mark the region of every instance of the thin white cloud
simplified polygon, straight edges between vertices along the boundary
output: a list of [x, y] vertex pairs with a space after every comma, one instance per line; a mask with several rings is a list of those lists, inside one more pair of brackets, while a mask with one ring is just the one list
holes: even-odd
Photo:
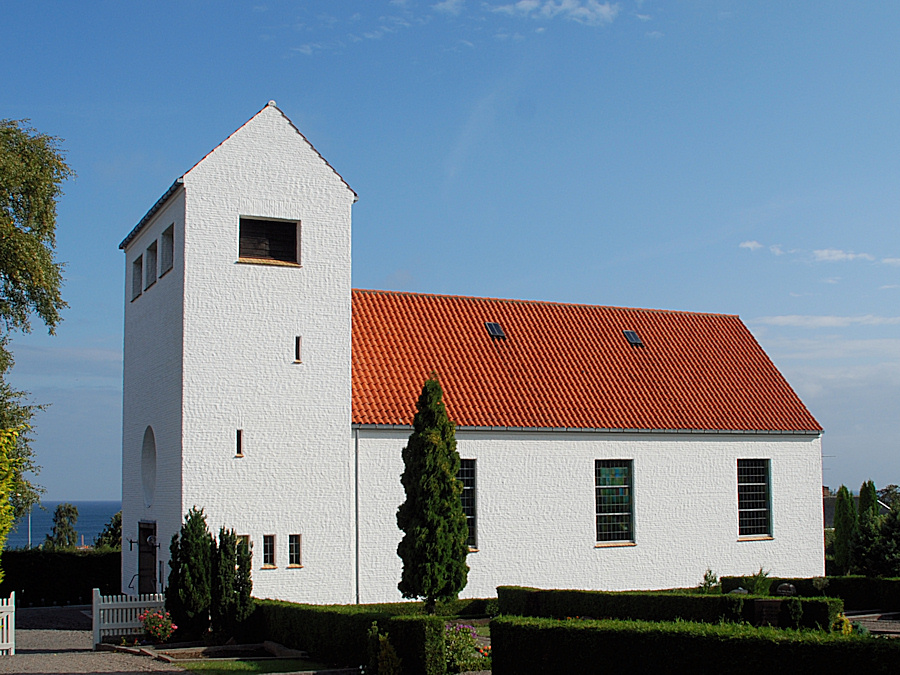
[[900, 266], [900, 258], [883, 258], [881, 261], [882, 263], [895, 266]]
[[769, 247], [770, 252], [776, 256], [780, 256], [785, 254], [785, 252], [781, 246], [777, 244]]
[[841, 277], [827, 277], [829, 278], [821, 279], [822, 283], [831, 284], [836, 284], [840, 283], [841, 279]]
[[646, 14], [636, 14], [636, 18], [641, 21], [646, 22], [651, 20], [653, 16]]
[[881, 290], [887, 290], [900, 288], [900, 284], [889, 284], [887, 285], [883, 285], [878, 288]]
[[760, 317], [751, 321], [751, 323], [775, 326], [785, 326], [807, 328], [830, 328], [845, 327], [857, 325], [875, 326], [892, 325], [900, 325], [900, 317], [887, 317], [868, 314], [857, 316], [815, 315], [788, 315]]
[[462, 11], [465, 4], [465, 0], [443, 0], [433, 5], [432, 4], [432, 9], [438, 12], [453, 15], [459, 15]]
[[876, 259], [869, 254], [863, 253], [856, 253], [835, 249], [822, 249], [813, 251], [814, 260], [822, 262], [837, 262], [857, 260], [867, 260], [872, 261]]
[[619, 3], [603, 2], [596, 0], [518, 0], [518, 2], [493, 7], [491, 11], [517, 16], [528, 17], [538, 19], [551, 19], [560, 17], [587, 25], [601, 25], [608, 24], [614, 21], [620, 11]]
[[745, 248], [754, 251], [764, 247], [763, 245], [757, 241], [753, 240], [745, 241], [739, 244], [739, 248]]
[[660, 31], [650, 31], [645, 34], [646, 37], [653, 39], [658, 39], [664, 36], [664, 33]]

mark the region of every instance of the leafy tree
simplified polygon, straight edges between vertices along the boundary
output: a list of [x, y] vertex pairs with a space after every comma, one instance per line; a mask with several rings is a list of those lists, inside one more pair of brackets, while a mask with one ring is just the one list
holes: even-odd
[[173, 535], [170, 546], [170, 573], [165, 595], [165, 603], [173, 621], [178, 627], [178, 634], [187, 639], [199, 639], [208, 632], [210, 619], [211, 581], [213, 539], [209, 532], [203, 510], [193, 507], [187, 514], [179, 533]]
[[104, 548], [116, 550], [121, 550], [122, 540], [122, 512], [120, 511], [112, 516], [94, 542], [94, 548]]
[[900, 576], [900, 509], [894, 508], [883, 519], [880, 530], [880, 536], [877, 541], [874, 558], [876, 562], [874, 569], [874, 573], [879, 576], [892, 577]]
[[894, 484], [891, 484], [877, 491], [878, 497], [880, 501], [886, 504], [893, 510], [900, 509], [900, 487]]
[[839, 571], [843, 574], [848, 574], [852, 564], [852, 549], [857, 530], [857, 516], [854, 501], [847, 487], [842, 485], [838, 491], [835, 506], [834, 524], [835, 534], [834, 542], [835, 556], [835, 563]]
[[867, 513], [875, 517], [879, 514], [878, 496], [876, 490], [874, 482], [870, 480], [864, 482], [860, 488], [858, 510], [858, 515], [860, 522]]
[[[16, 483], [16, 460], [14, 456], [19, 431], [15, 429], [2, 429], [0, 433], [0, 551], [2, 551], [8, 534], [14, 523], [14, 508], [10, 499], [10, 494]], [[0, 568], [0, 581], [3, 581], [3, 572]]]
[[220, 640], [235, 636], [240, 625], [252, 612], [250, 569], [251, 560], [248, 547], [244, 540], [239, 540], [233, 530], [226, 530], [223, 526], [219, 533], [218, 545], [213, 543], [213, 562], [210, 612], [213, 631]]
[[404, 598], [424, 598], [427, 612], [434, 613], [437, 600], [455, 597], [466, 586], [468, 567], [466, 563], [468, 530], [461, 502], [462, 485], [457, 477], [461, 461], [456, 450], [455, 426], [448, 418], [442, 399], [442, 390], [436, 375], [432, 374], [423, 386], [413, 424], [414, 430], [402, 453], [405, 469], [401, 477], [407, 500], [398, 508], [397, 522], [404, 535], [397, 549], [403, 564], [402, 578], [398, 586]]
[[44, 547], [51, 549], [74, 549], [77, 545], [77, 532], [75, 528], [78, 518], [78, 512], [77, 507], [70, 503], [63, 503], [56, 506], [53, 518], [53, 526], [50, 534], [46, 535]]
[[[55, 260], [56, 202], [60, 195], [62, 182], [75, 174], [66, 163], [57, 138], [37, 132], [25, 120], [0, 120], [0, 326], [0, 429], [12, 429], [27, 425], [41, 406], [27, 403], [27, 393], [11, 388], [4, 379], [14, 363], [8, 344], [10, 333], [17, 331], [30, 332], [32, 316], [38, 317], [52, 334], [60, 320], [60, 312], [66, 305], [61, 296], [62, 265]], [[28, 474], [36, 474], [40, 468], [34, 462], [30, 435], [25, 431], [16, 437], [14, 452], [14, 488], [9, 494], [17, 517], [21, 517], [38, 501], [43, 490], [24, 477]]]

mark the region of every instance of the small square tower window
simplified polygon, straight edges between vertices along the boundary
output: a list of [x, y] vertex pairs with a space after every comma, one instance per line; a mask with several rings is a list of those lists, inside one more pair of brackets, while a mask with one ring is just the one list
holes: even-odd
[[287, 221], [267, 220], [241, 217], [240, 222], [239, 251], [239, 259], [258, 261], [270, 261], [300, 264], [300, 251], [299, 240], [300, 224], [295, 221]]

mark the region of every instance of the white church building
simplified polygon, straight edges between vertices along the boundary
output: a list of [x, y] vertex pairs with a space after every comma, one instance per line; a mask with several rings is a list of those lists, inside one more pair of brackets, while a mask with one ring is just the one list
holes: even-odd
[[439, 374], [462, 459], [463, 503], [470, 525], [469, 581], [463, 597], [494, 597], [497, 585], [619, 590], [696, 586], [708, 567], [721, 574], [750, 574], [761, 566], [778, 576], [815, 576], [824, 574], [821, 486], [821, 428], [737, 316], [351, 289], [351, 209], [358, 196], [272, 101], [176, 181], [121, 243], [126, 259], [124, 367], [122, 584], [124, 593], [155, 592], [167, 583], [170, 540], [190, 507], [203, 507], [212, 532], [229, 527], [252, 543], [254, 596], [317, 603], [362, 603], [400, 600], [397, 508], [403, 500], [401, 451], [409, 437], [416, 399], [430, 372]]

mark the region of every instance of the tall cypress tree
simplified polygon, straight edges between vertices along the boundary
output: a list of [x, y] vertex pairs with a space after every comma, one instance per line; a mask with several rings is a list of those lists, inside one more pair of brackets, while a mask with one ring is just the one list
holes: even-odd
[[423, 386], [413, 424], [414, 429], [402, 453], [405, 469], [401, 477], [407, 500], [398, 509], [397, 522], [404, 535], [397, 549], [403, 564], [402, 578], [398, 586], [404, 598], [424, 598], [427, 612], [434, 613], [436, 600], [455, 597], [466, 586], [468, 567], [466, 563], [468, 530], [461, 502], [462, 485], [457, 477], [461, 461], [456, 450], [455, 425], [449, 420], [442, 399], [442, 390], [436, 375], [432, 374]]
[[178, 629], [179, 636], [189, 639], [201, 638], [209, 630], [211, 593], [211, 560], [214, 541], [208, 530], [204, 512], [194, 507], [187, 513], [180, 532], [173, 535], [170, 547], [170, 575], [166, 592], [166, 607]]
[[836, 565], [842, 574], [848, 574], [852, 564], [852, 553], [857, 531], [857, 516], [853, 498], [846, 486], [842, 485], [838, 492], [835, 504], [834, 525], [834, 556]]
[[218, 545], [214, 544], [212, 584], [210, 612], [213, 631], [220, 640], [236, 636], [240, 623], [247, 618], [252, 610], [250, 567], [251, 563], [249, 551], [244, 540], [239, 541], [234, 531], [222, 527], [219, 532]]
[[75, 528], [78, 518], [78, 509], [72, 503], [62, 503], [57, 506], [53, 516], [53, 525], [51, 534], [46, 534], [44, 547], [52, 549], [74, 549], [77, 545], [77, 532]]
[[879, 511], [878, 497], [874, 482], [870, 480], [864, 482], [860, 488], [858, 510], [858, 516], [860, 521], [868, 515], [873, 517], [878, 515]]

